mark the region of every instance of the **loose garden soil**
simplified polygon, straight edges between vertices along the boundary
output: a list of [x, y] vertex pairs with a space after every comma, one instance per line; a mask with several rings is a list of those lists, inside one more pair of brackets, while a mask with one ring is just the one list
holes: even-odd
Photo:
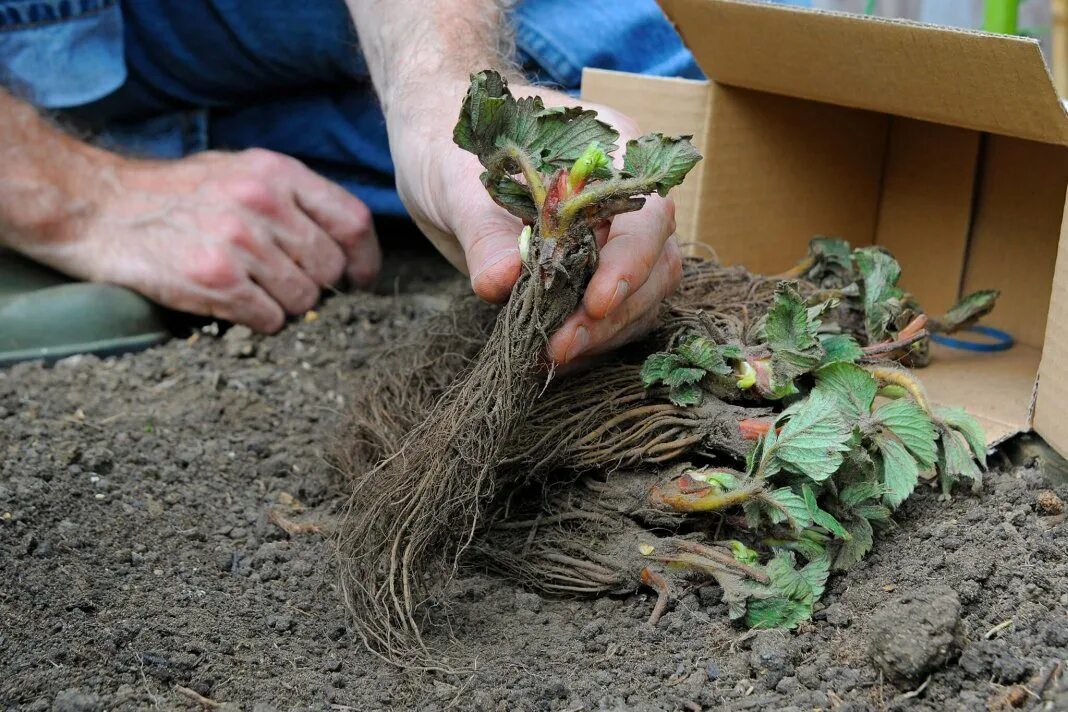
[[[447, 674], [400, 671], [365, 652], [341, 605], [329, 537], [313, 532], [287, 534], [277, 522], [331, 524], [345, 500], [344, 483], [326, 461], [353, 382], [376, 346], [419, 328], [422, 319], [445, 305], [445, 293], [458, 280], [441, 261], [422, 251], [391, 254], [379, 294], [342, 294], [328, 298], [315, 319], [296, 320], [276, 336], [261, 338], [239, 328], [225, 333], [210, 325], [148, 352], [109, 359], [79, 356], [51, 367], [29, 362], [0, 372], [0, 707], [21, 710], [191, 709], [317, 710], [438, 709], [507, 710], [982, 710], [1068, 656], [1068, 527], [1056, 504], [1068, 498], [1068, 486], [1025, 458], [999, 457], [980, 494], [959, 493], [948, 504], [924, 487], [905, 504], [872, 553], [846, 575], [834, 575], [814, 620], [795, 632], [748, 632], [729, 623], [715, 586], [686, 593], [655, 627], [649, 626], [650, 594], [587, 601], [547, 599], [495, 578], [463, 573], [449, 588], [452, 633], [471, 670]], [[872, 639], [881, 658], [934, 664], [930, 679], [894, 682], [872, 661]], [[1068, 675], [1062, 674], [1041, 703], [1022, 695], [1023, 708], [1068, 709]]]

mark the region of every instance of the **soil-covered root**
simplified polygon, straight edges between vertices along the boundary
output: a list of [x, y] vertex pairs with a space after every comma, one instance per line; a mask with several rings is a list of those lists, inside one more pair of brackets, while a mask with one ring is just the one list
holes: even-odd
[[563, 379], [533, 407], [521, 449], [509, 458], [509, 462], [523, 463], [531, 474], [547, 473], [562, 466], [575, 471], [597, 469], [606, 470], [673, 461], [694, 451], [743, 461], [753, 446], [741, 424], [767, 415], [771, 410], [731, 404], [710, 396], [697, 407], [681, 407], [670, 402], [664, 389], [643, 387], [639, 374], [640, 366], [621, 362]]
[[554, 595], [590, 596], [631, 593], [644, 586], [657, 592], [657, 602], [649, 617], [654, 625], [664, 612], [675, 590], [684, 582], [706, 583], [715, 581], [733, 590], [741, 579], [766, 584], [767, 576], [761, 571], [736, 560], [728, 546], [710, 543], [700, 530], [680, 535], [677, 530], [684, 521], [650, 499], [657, 476], [654, 472], [635, 472], [611, 476], [606, 482], [588, 477], [564, 494], [548, 499], [542, 508], [508, 514], [506, 507], [497, 513], [497, 519], [473, 544], [470, 565], [502, 575], [531, 589]]
[[555, 330], [577, 305], [593, 265], [593, 255], [585, 247], [564, 258], [563, 273], [548, 281], [536, 271], [525, 270], [483, 346], [466, 371], [445, 390], [423, 420], [414, 426], [380, 464], [355, 479], [349, 505], [341, 523], [338, 541], [342, 591], [366, 645], [402, 666], [428, 662], [431, 652], [422, 639], [419, 606], [450, 576], [460, 553], [466, 548], [479, 525], [481, 510], [496, 492], [496, 469], [512, 445], [546, 378], [541, 362], [548, 334]]

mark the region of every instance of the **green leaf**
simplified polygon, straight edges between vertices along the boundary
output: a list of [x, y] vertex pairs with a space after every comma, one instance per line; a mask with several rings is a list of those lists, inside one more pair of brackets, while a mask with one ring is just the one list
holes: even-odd
[[883, 341], [889, 336], [888, 327], [902, 310], [901, 298], [904, 293], [896, 286], [900, 276], [900, 265], [890, 254], [880, 247], [868, 247], [855, 249], [853, 257], [863, 282], [863, 300], [865, 315], [865, 325], [870, 344]]
[[453, 135], [455, 143], [461, 148], [477, 155], [488, 169], [491, 156], [498, 152], [497, 139], [515, 121], [516, 103], [508, 88], [507, 81], [496, 71], [483, 71], [473, 75]]
[[[531, 122], [517, 121], [505, 136], [513, 141], [535, 159], [538, 169], [547, 173], [559, 168], [568, 168], [583, 155], [591, 144], [597, 143], [600, 150], [610, 154], [618, 147], [615, 143], [619, 135], [613, 128], [596, 118], [597, 112], [576, 107], [562, 107], [544, 108], [541, 98], [535, 97], [531, 99], [520, 100], [518, 104], [518, 114], [521, 119], [531, 115], [535, 120]], [[504, 141], [498, 141], [498, 145], [503, 145]]]
[[679, 357], [670, 353], [654, 353], [647, 357], [640, 371], [640, 378], [645, 386], [649, 387], [663, 381], [674, 369], [681, 365]]
[[685, 407], [699, 405], [703, 399], [703, 392], [699, 386], [693, 383], [672, 387], [669, 392], [669, 400], [676, 405]]
[[855, 362], [863, 356], [863, 352], [860, 346], [852, 336], [844, 334], [834, 334], [832, 335], [821, 335], [820, 338], [825, 354], [820, 364], [822, 366], [839, 362]]
[[891, 512], [888, 508], [881, 505], [871, 504], [858, 505], [853, 511], [856, 514], [868, 520], [877, 521], [885, 521], [890, 519]]
[[818, 347], [818, 341], [812, 328], [807, 307], [796, 286], [792, 283], [782, 282], [776, 289], [774, 302], [767, 314], [764, 327], [765, 341], [773, 351], [791, 351], [801, 354], [811, 351], [814, 347]]
[[973, 458], [973, 453], [963, 433], [949, 427], [942, 427], [941, 432], [942, 454], [940, 461], [940, 470], [951, 477], [956, 478], [963, 477], [977, 481], [981, 480], [982, 474], [977, 464]]
[[877, 445], [881, 454], [884, 482], [887, 492], [884, 496], [884, 501], [889, 507], [896, 508], [911, 494], [918, 482], [919, 469], [916, 461], [913, 457], [900, 442], [889, 438], [882, 437], [877, 439]]
[[839, 501], [847, 507], [854, 507], [870, 499], [878, 499], [882, 497], [885, 491], [882, 485], [877, 482], [871, 481], [862, 481], [850, 485], [842, 489], [839, 495]]
[[845, 570], [852, 567], [870, 551], [873, 545], [873, 530], [869, 521], [861, 516], [847, 521], [845, 525], [851, 536], [849, 540], [843, 542], [835, 555], [833, 566], [835, 570]]
[[979, 422], [964, 409], [959, 407], [942, 407], [936, 409], [935, 414], [945, 425], [959, 432], [967, 442], [975, 458], [981, 466], [986, 467], [987, 446], [985, 434]]
[[[779, 434], [770, 454], [782, 468], [821, 481], [831, 476], [841, 466], [852, 428], [839, 413], [832, 398], [825, 393], [814, 391], [796, 410], [788, 409], [789, 419]], [[769, 459], [769, 453], [765, 450], [764, 459]]]
[[999, 290], [981, 290], [968, 295], [951, 308], [939, 319], [932, 324], [932, 329], [940, 333], [953, 333], [973, 324], [987, 314], [993, 309], [1000, 294]]
[[714, 374], [726, 376], [731, 374], [733, 370], [725, 359], [724, 350], [709, 339], [698, 335], [693, 335], [682, 340], [676, 349], [676, 353], [692, 365]]
[[830, 563], [827, 558], [817, 559], [812, 561], [801, 569], [801, 575], [809, 585], [813, 601], [818, 600], [823, 594], [829, 573]]
[[550, 172], [557, 168], [570, 167], [595, 142], [607, 153], [615, 150], [618, 133], [608, 125], [596, 119], [596, 112], [577, 107], [546, 108], [539, 96], [516, 100], [509, 91], [507, 82], [499, 73], [486, 70], [473, 75], [453, 135], [456, 145], [477, 155], [484, 166], [494, 173], [517, 174], [520, 168], [513, 161], [502, 158], [501, 149], [509, 143], [528, 155], [539, 171]]
[[659, 133], [643, 135], [627, 143], [623, 169], [625, 173], [652, 187], [662, 196], [666, 196], [670, 188], [680, 184], [688, 172], [701, 160], [701, 156], [690, 142], [691, 136], [667, 137]]
[[579, 190], [581, 183], [592, 180], [612, 178], [614, 175], [610, 158], [601, 147], [598, 142], [592, 142], [569, 170], [568, 179], [572, 192]]
[[756, 551], [748, 547], [743, 543], [737, 540], [729, 540], [728, 543], [731, 549], [733, 557], [739, 562], [751, 565], [758, 564], [759, 558]]
[[533, 224], [537, 218], [537, 209], [529, 189], [525, 185], [506, 175], [494, 174], [486, 171], [481, 174], [481, 179], [487, 191], [496, 203], [528, 224]]
[[789, 599], [799, 601], [811, 601], [814, 597], [813, 589], [807, 577], [795, 568], [795, 560], [792, 552], [780, 552], [765, 566], [772, 585], [777, 592]]
[[830, 538], [815, 529], [806, 529], [798, 535], [797, 539], [785, 545], [800, 554], [807, 560], [812, 561], [822, 558], [826, 556], [826, 543]]
[[875, 411], [875, 420], [886, 428], [898, 438], [917, 460], [921, 468], [928, 468], [934, 465], [936, 457], [936, 432], [930, 417], [912, 399], [899, 399], [884, 403]]
[[869, 416], [878, 388], [878, 382], [864, 368], [848, 363], [841, 362], [822, 367], [816, 374], [816, 390], [825, 392], [835, 400], [846, 419], [855, 422]]
[[705, 373], [704, 369], [681, 366], [673, 369], [662, 379], [666, 386], [673, 387], [697, 383], [704, 377]]
[[819, 507], [815, 496], [810, 486], [805, 483], [802, 487], [804, 499], [813, 523], [827, 530], [837, 537], [845, 539], [850, 536], [834, 516]]
[[733, 473], [725, 471], [703, 469], [688, 472], [689, 477], [695, 481], [700, 482], [717, 487], [721, 490], [726, 491], [737, 489], [740, 483], [737, 476]]
[[796, 627], [799, 623], [810, 618], [812, 613], [812, 605], [779, 597], [756, 600], [749, 602], [746, 614], [746, 624], [752, 628], [762, 628], [766, 629], [775, 628], [791, 629]]
[[768, 492], [766, 496], [774, 505], [770, 504], [766, 509], [767, 516], [774, 525], [792, 519], [792, 528], [799, 531], [811, 525], [812, 521], [808, 506], [804, 499], [787, 486]]

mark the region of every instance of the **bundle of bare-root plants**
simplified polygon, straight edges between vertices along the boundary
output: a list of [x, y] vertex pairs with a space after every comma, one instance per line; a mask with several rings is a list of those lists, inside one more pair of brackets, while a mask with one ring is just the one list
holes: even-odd
[[688, 259], [679, 291], [663, 304], [658, 323], [649, 336], [578, 372], [555, 376], [545, 357], [546, 339], [578, 305], [598, 257], [593, 229], [615, 214], [642, 208], [645, 193], [667, 194], [701, 158], [687, 139], [653, 134], [628, 142], [620, 167], [611, 162], [618, 134], [588, 110], [546, 108], [538, 98], [515, 100], [500, 75], [484, 71], [473, 78], [454, 137], [459, 146], [476, 154], [486, 169], [481, 178], [491, 197], [527, 224], [518, 240], [524, 268], [507, 304], [499, 309], [459, 295], [450, 310], [430, 319], [413, 339], [382, 354], [360, 387], [340, 450], [340, 465], [351, 478], [352, 495], [338, 536], [343, 592], [367, 646], [401, 665], [425, 664], [435, 656], [423, 637], [430, 609], [442, 606], [442, 587], [460, 566], [493, 571], [538, 591], [567, 596], [622, 594], [646, 587], [658, 593], [650, 618], [655, 624], [682, 583], [719, 585], [731, 616], [749, 626], [791, 628], [810, 616], [831, 571], [848, 569], [872, 549], [875, 534], [920, 483], [939, 481], [946, 494], [959, 479], [979, 483], [987, 449], [977, 422], [961, 409], [933, 407], [911, 368], [926, 364], [930, 332], [962, 329], [991, 309], [996, 292], [972, 294], [940, 319], [929, 318], [899, 285], [900, 269], [891, 255], [877, 247], [852, 248], [840, 239], [816, 238], [804, 260], [787, 275], [764, 277], [708, 259]]

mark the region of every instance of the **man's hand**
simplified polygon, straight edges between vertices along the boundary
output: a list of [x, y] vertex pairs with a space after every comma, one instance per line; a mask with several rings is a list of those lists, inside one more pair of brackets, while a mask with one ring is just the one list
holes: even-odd
[[[521, 270], [516, 239], [523, 224], [493, 202], [478, 180], [482, 169], [476, 158], [453, 145], [450, 134], [466, 84], [458, 92], [438, 92], [438, 98], [447, 94], [454, 105], [422, 113], [423, 119], [413, 119], [414, 113], [391, 129], [391, 142], [401, 198], [422, 230], [456, 266], [470, 275], [474, 291], [488, 301], [505, 301]], [[676, 240], [673, 201], [653, 195], [642, 210], [617, 216], [596, 235], [601, 246], [599, 263], [580, 307], [550, 339], [550, 356], [562, 364], [615, 347], [647, 331], [655, 320], [660, 302], [676, 288], [681, 275], [681, 256]], [[606, 107], [582, 104], [598, 111], [599, 117], [621, 132], [620, 147], [639, 133], [630, 119]], [[515, 95], [541, 94], [547, 106], [576, 103], [569, 97], [545, 89], [511, 86]]]
[[314, 174], [297, 160], [259, 149], [232, 154], [210, 152], [174, 162], [129, 160], [85, 145], [47, 125], [28, 107], [0, 93], [0, 117], [11, 117], [15, 135], [5, 154], [13, 158], [0, 174], [0, 233], [5, 244], [74, 277], [127, 286], [164, 305], [181, 310], [241, 323], [263, 332], [274, 332], [282, 326], [286, 315], [302, 314], [317, 302], [321, 289], [332, 285], [345, 273], [358, 284], [365, 285], [376, 277], [382, 259], [367, 207], [344, 189]]
[[[507, 68], [508, 38], [506, 4], [497, 0], [348, 0], [363, 52], [384, 110], [400, 196], [418, 225], [452, 263], [469, 274], [476, 293], [492, 302], [506, 299], [521, 270], [516, 241], [522, 224], [492, 201], [478, 180], [482, 169], [475, 157], [452, 144], [452, 132], [472, 71]], [[675, 289], [681, 275], [681, 256], [674, 235], [674, 209], [671, 200], [652, 196], [641, 211], [618, 216], [597, 236], [603, 245], [599, 264], [582, 304], [550, 341], [551, 355], [559, 364], [615, 347], [651, 326], [661, 300]], [[621, 133], [621, 144], [638, 135], [632, 121], [609, 108], [590, 106]], [[510, 88], [515, 96], [541, 94], [547, 106], [576, 103], [568, 96], [543, 89], [522, 86], [514, 77]]]

